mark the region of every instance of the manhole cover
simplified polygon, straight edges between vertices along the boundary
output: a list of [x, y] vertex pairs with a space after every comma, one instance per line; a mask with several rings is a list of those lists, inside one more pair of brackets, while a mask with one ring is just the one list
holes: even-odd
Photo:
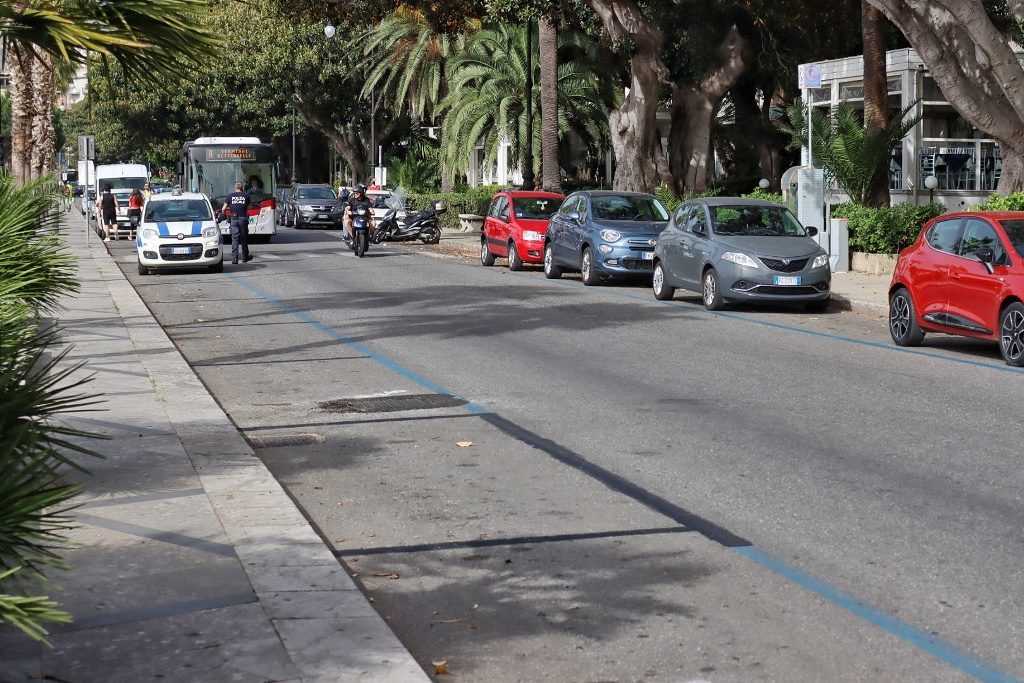
[[396, 412], [412, 410], [456, 407], [467, 404], [465, 400], [446, 394], [419, 394], [409, 395], [351, 399], [342, 399], [324, 402], [318, 404], [321, 409], [329, 412], [342, 413], [367, 413]]
[[281, 434], [254, 436], [248, 435], [248, 439], [253, 448], [269, 448], [312, 445], [325, 442], [325, 438], [323, 435], [314, 433], [298, 433], [294, 434]]

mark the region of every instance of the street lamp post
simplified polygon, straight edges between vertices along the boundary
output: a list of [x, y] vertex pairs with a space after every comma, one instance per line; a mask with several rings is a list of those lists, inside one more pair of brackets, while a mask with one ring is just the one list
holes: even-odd
[[535, 190], [535, 178], [533, 168], [533, 154], [532, 150], [533, 136], [532, 96], [533, 92], [532, 32], [533, 24], [532, 20], [527, 20], [526, 55], [526, 98], [525, 102], [526, 110], [526, 133], [525, 148], [523, 156], [523, 182], [522, 189], [527, 190]]
[[929, 204], [933, 203], [933, 199], [934, 191], [938, 185], [938, 178], [934, 175], [929, 175], [924, 179], [924, 183], [925, 187], [929, 190]]
[[293, 103], [292, 110], [291, 135], [292, 139], [292, 147], [291, 154], [292, 158], [291, 181], [293, 184], [297, 182], [296, 175], [296, 110]]

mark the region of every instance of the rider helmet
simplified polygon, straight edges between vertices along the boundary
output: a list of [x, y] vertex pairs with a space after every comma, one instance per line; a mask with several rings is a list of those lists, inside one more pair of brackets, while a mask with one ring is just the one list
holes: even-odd
[[365, 194], [367, 188], [365, 184], [359, 183], [354, 186], [353, 191], [359, 194]]

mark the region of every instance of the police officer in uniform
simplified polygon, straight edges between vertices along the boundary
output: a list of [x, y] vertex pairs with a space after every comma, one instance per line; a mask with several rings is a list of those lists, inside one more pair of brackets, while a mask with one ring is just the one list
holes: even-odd
[[250, 203], [249, 197], [243, 190], [243, 185], [240, 181], [235, 183], [233, 192], [228, 195], [221, 211], [230, 217], [230, 224], [232, 251], [232, 264], [239, 264], [239, 246], [241, 249], [243, 262], [249, 262], [253, 257], [249, 255], [248, 240], [248, 210]]

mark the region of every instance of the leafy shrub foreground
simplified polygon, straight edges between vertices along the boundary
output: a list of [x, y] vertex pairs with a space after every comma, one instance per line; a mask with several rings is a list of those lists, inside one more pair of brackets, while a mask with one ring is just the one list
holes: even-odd
[[991, 194], [985, 202], [975, 208], [982, 211], [1017, 211], [1024, 210], [1024, 192], [1019, 192], [1008, 195], [1003, 195], [995, 193]]
[[902, 204], [881, 208], [871, 208], [852, 203], [843, 203], [832, 207], [832, 218], [845, 218], [849, 220], [849, 247], [851, 251], [888, 254], [895, 254], [914, 242], [926, 222], [944, 212], [944, 207], [939, 204], [918, 205]]

